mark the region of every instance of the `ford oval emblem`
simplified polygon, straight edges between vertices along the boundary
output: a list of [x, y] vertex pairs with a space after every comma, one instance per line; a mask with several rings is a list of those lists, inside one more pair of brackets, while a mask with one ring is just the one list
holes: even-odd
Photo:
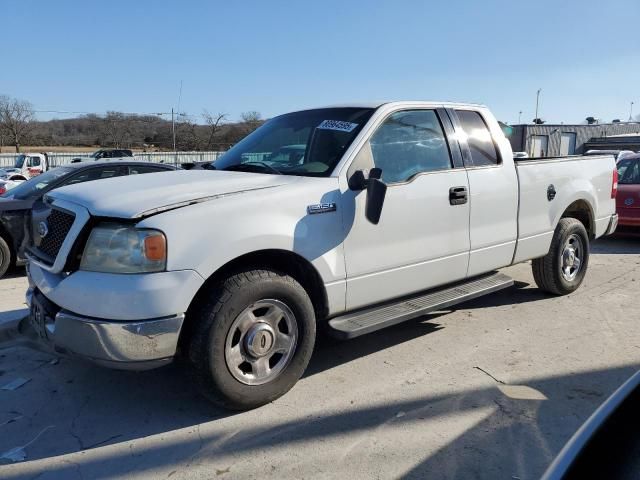
[[43, 239], [48, 233], [48, 226], [46, 222], [45, 221], [41, 221], [38, 225], [38, 233]]
[[625, 199], [624, 203], [626, 206], [630, 206], [634, 204], [634, 199], [632, 198], [629, 198]]

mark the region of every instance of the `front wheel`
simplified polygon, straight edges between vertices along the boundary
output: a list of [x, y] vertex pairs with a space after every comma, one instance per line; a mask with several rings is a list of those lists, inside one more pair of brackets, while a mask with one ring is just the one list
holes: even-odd
[[534, 279], [540, 289], [558, 295], [565, 295], [573, 292], [580, 286], [586, 274], [589, 260], [589, 239], [586, 229], [579, 220], [572, 218], [562, 218], [555, 230], [549, 251], [546, 256], [532, 260], [532, 268]]
[[0, 237], [0, 278], [4, 276], [12, 264], [12, 253], [10, 248], [7, 242], [4, 238]]
[[209, 399], [222, 407], [240, 410], [254, 408], [272, 401], [284, 394], [294, 385], [304, 372], [311, 356], [315, 340], [316, 326], [313, 306], [304, 288], [292, 277], [274, 271], [264, 270], [253, 270], [234, 274], [210, 289], [193, 309], [191, 321], [195, 323], [189, 349], [191, 367], [200, 390]]

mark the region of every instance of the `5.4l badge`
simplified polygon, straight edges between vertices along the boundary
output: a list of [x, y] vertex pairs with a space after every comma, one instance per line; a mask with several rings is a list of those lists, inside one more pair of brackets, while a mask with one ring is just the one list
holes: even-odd
[[336, 203], [320, 203], [318, 204], [313, 204], [308, 206], [307, 209], [308, 214], [315, 214], [326, 213], [336, 211]]

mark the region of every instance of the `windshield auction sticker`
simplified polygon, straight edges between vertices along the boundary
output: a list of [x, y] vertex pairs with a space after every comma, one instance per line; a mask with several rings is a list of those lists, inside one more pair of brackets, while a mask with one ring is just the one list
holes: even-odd
[[354, 130], [359, 124], [343, 121], [331, 120], [324, 120], [317, 128], [319, 129], [334, 130], [346, 132], [350, 132]]

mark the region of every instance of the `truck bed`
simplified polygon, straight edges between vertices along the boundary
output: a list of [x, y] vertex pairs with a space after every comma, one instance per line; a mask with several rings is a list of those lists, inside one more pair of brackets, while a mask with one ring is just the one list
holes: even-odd
[[[553, 235], [554, 227], [569, 205], [574, 205], [590, 211], [587, 228], [592, 238], [603, 235], [607, 228], [611, 215], [615, 213], [615, 199], [611, 199], [612, 179], [612, 169], [615, 169], [615, 161], [612, 155], [577, 155], [573, 156], [515, 159], [519, 185], [518, 228], [518, 240], [514, 263], [541, 256], [547, 253]], [[586, 199], [590, 205], [586, 205], [579, 198]]]

